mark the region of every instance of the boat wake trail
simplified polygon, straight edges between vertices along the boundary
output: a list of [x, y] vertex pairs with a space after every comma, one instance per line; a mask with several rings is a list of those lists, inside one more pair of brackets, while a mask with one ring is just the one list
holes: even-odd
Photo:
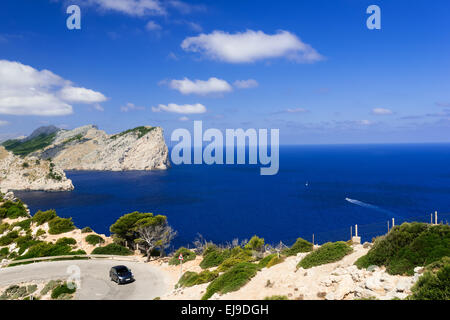
[[388, 214], [390, 214], [392, 215], [393, 213], [387, 210], [381, 208], [377, 206], [363, 202], [361, 201], [348, 198], [345, 198], [345, 200], [353, 204], [363, 207], [371, 209]]

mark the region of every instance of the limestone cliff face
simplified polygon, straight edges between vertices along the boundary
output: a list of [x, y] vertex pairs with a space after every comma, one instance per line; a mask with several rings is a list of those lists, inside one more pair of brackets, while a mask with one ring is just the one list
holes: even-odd
[[36, 157], [23, 157], [16, 156], [9, 152], [2, 146], [0, 146], [0, 190], [5, 193], [9, 190], [32, 190], [55, 191], [65, 191], [72, 190], [74, 187], [71, 180], [67, 178], [63, 170], [59, 167], [50, 161], [40, 159]]
[[90, 125], [67, 131], [59, 131], [51, 145], [42, 150], [33, 153], [33, 155], [43, 159], [51, 159], [58, 166], [65, 170], [98, 170], [115, 171], [167, 169], [170, 165], [168, 154], [168, 149], [164, 140], [162, 127], [140, 127], [133, 129], [114, 135], [109, 135], [94, 126]]

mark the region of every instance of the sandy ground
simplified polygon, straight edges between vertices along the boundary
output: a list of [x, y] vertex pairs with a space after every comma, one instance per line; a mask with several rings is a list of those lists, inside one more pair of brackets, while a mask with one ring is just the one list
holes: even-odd
[[[391, 299], [395, 297], [404, 298], [412, 283], [412, 277], [391, 276], [387, 274], [383, 268], [379, 268], [375, 271], [359, 270], [353, 265], [358, 258], [366, 254], [369, 249], [356, 244], [352, 253], [346, 256], [340, 261], [319, 266], [308, 269], [296, 268], [297, 264], [307, 253], [302, 253], [292, 257], [288, 257], [285, 261], [270, 268], [264, 268], [244, 286], [240, 290], [222, 295], [216, 294], [210, 299], [227, 300], [258, 300], [275, 295], [282, 295], [294, 300], [347, 299], [355, 299], [354, 292], [360, 292], [364, 297], [376, 296], [382, 299]], [[208, 283], [186, 288], [174, 288], [180, 277], [180, 268], [168, 265], [161, 262], [151, 262], [169, 274], [173, 290], [160, 299], [175, 300], [200, 300], [206, 290]], [[183, 272], [188, 271], [198, 272], [202, 270], [199, 266], [202, 257], [197, 257], [197, 259], [186, 263], [183, 268]], [[396, 285], [403, 281], [407, 281], [407, 289], [403, 292], [396, 291]], [[367, 281], [374, 284], [373, 292], [365, 287]]]

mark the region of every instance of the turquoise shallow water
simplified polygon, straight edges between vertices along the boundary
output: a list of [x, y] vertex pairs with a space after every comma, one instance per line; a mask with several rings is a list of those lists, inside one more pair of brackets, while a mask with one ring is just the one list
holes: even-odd
[[[18, 192], [19, 196], [29, 205], [32, 211], [55, 208], [60, 216], [72, 217], [78, 227], [90, 226], [98, 232], [108, 234], [110, 225], [120, 216], [135, 210], [167, 215], [170, 224], [179, 232], [173, 246], [190, 244], [199, 233], [209, 240], [220, 242], [249, 238], [255, 233], [273, 243], [280, 241], [290, 244], [299, 236], [311, 240], [313, 232], [318, 243], [333, 240], [347, 240], [350, 236], [350, 225], [358, 224], [363, 241], [386, 231], [388, 219], [395, 218], [397, 223], [414, 218], [429, 222], [430, 213], [436, 210], [441, 213], [450, 212], [450, 145], [436, 145], [381, 145], [280, 147], [280, 174], [273, 176], [259, 176], [259, 166], [188, 165], [176, 166], [166, 171], [144, 172], [67, 172], [76, 187], [72, 192], [47, 193], [43, 192]], [[441, 218], [450, 220], [450, 215], [440, 214]]]

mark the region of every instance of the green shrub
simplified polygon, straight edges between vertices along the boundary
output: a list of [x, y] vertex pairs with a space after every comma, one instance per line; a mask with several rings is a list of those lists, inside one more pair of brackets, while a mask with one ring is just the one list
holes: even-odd
[[346, 255], [352, 252], [354, 250], [344, 242], [339, 241], [332, 243], [326, 243], [316, 250], [310, 253], [306, 256], [298, 263], [297, 268], [302, 267], [306, 269], [316, 266], [338, 261], [342, 259]]
[[95, 234], [92, 234], [85, 237], [86, 242], [92, 245], [95, 245], [104, 243], [105, 241], [102, 237]]
[[313, 244], [301, 238], [298, 238], [294, 244], [288, 249], [284, 250], [283, 253], [288, 256], [293, 256], [299, 254], [297, 253], [309, 252], [313, 250]]
[[450, 300], [450, 257], [445, 257], [442, 259], [427, 266], [425, 272], [411, 289], [412, 295], [407, 298], [411, 300]]
[[56, 136], [56, 132], [49, 134], [43, 133], [29, 140], [24, 141], [16, 139], [8, 140], [1, 144], [9, 151], [11, 151], [16, 155], [24, 156], [29, 154], [40, 149], [42, 149], [51, 144]]
[[64, 294], [66, 294], [70, 295], [76, 292], [76, 288], [69, 288], [66, 282], [63, 284], [59, 285], [52, 290], [51, 297], [53, 299], [57, 299]]
[[182, 287], [189, 287], [213, 281], [214, 279], [218, 277], [218, 273], [217, 272], [213, 272], [206, 270], [203, 271], [199, 273], [198, 273], [187, 271], [189, 272], [185, 272], [178, 282], [177, 286]]
[[259, 261], [258, 265], [261, 269], [262, 268], [266, 267], [268, 263], [273, 259], [271, 258], [277, 257], [277, 254], [272, 254], [268, 255]]
[[17, 300], [27, 295], [27, 289], [25, 286], [11, 285], [6, 289], [0, 297], [0, 300]]
[[38, 226], [43, 224], [46, 222], [48, 222], [57, 217], [56, 212], [55, 210], [48, 210], [46, 211], [40, 211], [36, 212], [34, 216], [33, 215], [33, 220]]
[[183, 247], [181, 247], [175, 252], [173, 256], [169, 261], [169, 265], [179, 265], [180, 263], [179, 259], [178, 259], [180, 254], [184, 255], [183, 256], [183, 263], [193, 260], [197, 257], [196, 256], [195, 252]]
[[10, 225], [7, 223], [4, 223], [0, 224], [0, 234], [2, 234], [7, 230], [9, 229]]
[[81, 233], [89, 233], [94, 231], [89, 227], [83, 227], [85, 228], [81, 229]]
[[366, 268], [371, 265], [386, 266], [386, 270], [391, 274], [400, 274], [413, 275], [415, 266], [423, 266], [439, 260], [443, 257], [450, 256], [450, 226], [446, 225], [430, 225], [423, 223], [405, 223], [400, 226], [396, 226], [385, 236], [376, 239], [373, 246], [366, 255], [358, 259], [354, 264], [360, 268]]
[[42, 229], [38, 229], [36, 232], [35, 237], [37, 238], [45, 234], [46, 234], [45, 230]]
[[269, 268], [284, 261], [285, 260], [284, 257], [282, 257], [277, 255], [271, 259], [267, 264], [266, 267]]
[[0, 246], [5, 246], [9, 245], [15, 241], [15, 239], [19, 237], [19, 235], [17, 231], [11, 231], [4, 236], [0, 238]]
[[41, 291], [40, 293], [41, 295], [45, 295], [61, 284], [61, 280], [50, 280], [44, 287]]
[[20, 260], [32, 258], [43, 257], [53, 256], [74, 255], [80, 255], [87, 254], [82, 250], [72, 251], [72, 249], [69, 245], [65, 244], [56, 244], [45, 242], [40, 242], [30, 247], [26, 254], [16, 258], [16, 260]]
[[236, 291], [246, 284], [250, 279], [256, 275], [258, 268], [256, 264], [246, 262], [242, 262], [234, 266], [214, 280], [209, 284], [204, 295], [203, 294], [202, 300], [206, 300], [216, 293], [224, 294], [228, 292]]
[[245, 246], [244, 248], [247, 249], [251, 250], [260, 251], [263, 249], [264, 245], [264, 239], [262, 238], [257, 237], [259, 236], [254, 235]]
[[18, 250], [19, 255], [23, 254], [24, 251], [30, 247], [36, 244], [42, 242], [37, 240], [36, 239], [35, 241], [31, 235], [27, 235], [25, 236], [19, 237], [15, 239], [15, 242], [19, 248], [19, 252]]
[[52, 234], [59, 234], [68, 232], [74, 230], [75, 228], [71, 218], [64, 218], [56, 217], [49, 221], [49, 233]]
[[215, 246], [210, 246], [204, 251], [203, 256], [203, 258], [200, 264], [201, 269], [205, 269], [218, 266], [219, 265], [225, 260], [230, 257], [231, 253], [231, 250], [227, 249], [220, 249]]
[[251, 262], [255, 260], [255, 259], [252, 254], [252, 250], [243, 249], [239, 247], [238, 247], [231, 249], [231, 256], [223, 261], [218, 267], [217, 270], [220, 272], [224, 272], [236, 265], [243, 262]]
[[75, 245], [77, 244], [76, 239], [67, 237], [62, 237], [64, 238], [60, 238], [56, 241], [56, 245]]
[[132, 255], [133, 253], [132, 251], [124, 247], [114, 243], [101, 247], [99, 247], [95, 248], [92, 252], [92, 254], [96, 254], [113, 255]]
[[9, 249], [6, 247], [2, 248], [0, 250], [0, 260], [4, 259], [8, 256], [9, 252]]
[[13, 223], [10, 227], [11, 231], [14, 227], [18, 226], [24, 230], [29, 230], [32, 222], [32, 221], [31, 217], [30, 219], [26, 219], [18, 222]]
[[284, 295], [272, 295], [274, 296], [265, 297], [264, 300], [288, 300], [288, 297]]
[[1, 205], [0, 210], [0, 218], [5, 218], [16, 219], [22, 217], [29, 217], [27, 210], [24, 205], [22, 201], [19, 200], [15, 202], [8, 200]]

